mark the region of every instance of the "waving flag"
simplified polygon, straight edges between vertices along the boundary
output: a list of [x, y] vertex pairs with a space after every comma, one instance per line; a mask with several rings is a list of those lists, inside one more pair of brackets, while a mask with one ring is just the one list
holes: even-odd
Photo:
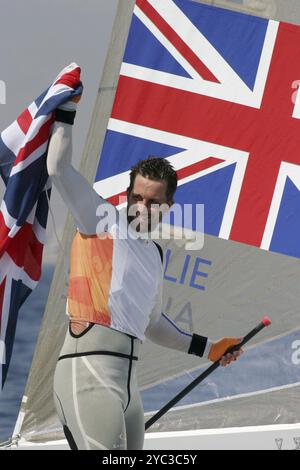
[[126, 189], [129, 168], [140, 159], [152, 154], [166, 158], [171, 161], [178, 172], [179, 180], [176, 203], [205, 203], [205, 233], [300, 258], [300, 246], [298, 239], [300, 224], [300, 99], [297, 91], [300, 72], [300, 27], [238, 13], [185, 0], [137, 0], [123, 63], [115, 102], [97, 174], [95, 188], [114, 203]]
[[55, 117], [55, 109], [72, 97], [81, 93], [80, 68], [75, 64], [71, 64], [60, 73], [51, 86], [20, 115], [14, 123], [1, 133], [0, 140], [0, 172], [6, 186], [5, 194], [0, 209], [0, 362], [1, 366], [0, 375], [1, 386], [3, 387], [6, 378], [12, 351], [16, 325], [19, 309], [37, 284], [41, 275], [42, 256], [48, 212], [47, 192], [50, 198], [51, 187], [46, 168], [46, 159], [51, 130]]

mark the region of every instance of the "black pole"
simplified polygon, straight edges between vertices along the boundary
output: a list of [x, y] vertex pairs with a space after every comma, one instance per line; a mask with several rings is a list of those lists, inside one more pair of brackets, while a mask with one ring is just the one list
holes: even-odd
[[[171, 408], [193, 389], [201, 382], [205, 379], [214, 371], [220, 366], [220, 362], [216, 361], [206, 370], [202, 373], [192, 382], [180, 392], [162, 408], [145, 423], [145, 431], [151, 426], [167, 412]], [[271, 324], [271, 322], [268, 317], [264, 317], [260, 323], [244, 337], [241, 343], [228, 349], [225, 354], [234, 352], [234, 351], [238, 350], [263, 329]]]

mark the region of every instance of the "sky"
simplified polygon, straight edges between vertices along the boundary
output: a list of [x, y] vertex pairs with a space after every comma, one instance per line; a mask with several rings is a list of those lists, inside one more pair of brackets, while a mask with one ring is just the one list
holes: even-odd
[[[78, 167], [84, 146], [107, 52], [117, 7], [118, 0], [0, 0], [0, 132], [13, 122], [20, 113], [25, 108], [43, 91], [47, 88], [62, 68], [72, 62], [76, 62], [82, 67], [82, 79], [84, 86], [84, 93], [77, 114], [73, 132], [74, 140], [73, 162], [75, 167]], [[67, 212], [63, 202], [54, 188], [51, 201], [58, 236], [61, 238]], [[57, 244], [54, 234], [52, 221], [49, 217], [44, 261], [54, 261], [57, 250]], [[0, 196], [2, 200], [4, 186], [0, 182]]]

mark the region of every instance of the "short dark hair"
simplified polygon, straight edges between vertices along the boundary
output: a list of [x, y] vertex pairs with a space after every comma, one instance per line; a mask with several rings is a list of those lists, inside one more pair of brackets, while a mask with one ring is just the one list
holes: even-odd
[[134, 166], [131, 168], [130, 175], [130, 185], [128, 189], [130, 193], [133, 188], [135, 179], [138, 174], [144, 177], [157, 181], [166, 181], [167, 185], [166, 194], [168, 200], [172, 200], [172, 199], [177, 188], [177, 174], [173, 167], [166, 159], [157, 157], [151, 155], [147, 159], [141, 160]]

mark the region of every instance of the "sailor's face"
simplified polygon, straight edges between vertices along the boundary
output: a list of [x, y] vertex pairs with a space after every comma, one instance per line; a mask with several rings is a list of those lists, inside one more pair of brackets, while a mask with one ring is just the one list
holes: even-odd
[[150, 232], [155, 229], [155, 228], [161, 220], [163, 214], [172, 204], [172, 202], [167, 200], [166, 192], [167, 188], [167, 181], [158, 181], [152, 180], [139, 174], [135, 178], [133, 189], [127, 192], [128, 200], [127, 218], [129, 223], [135, 221], [135, 230], [138, 232]]

